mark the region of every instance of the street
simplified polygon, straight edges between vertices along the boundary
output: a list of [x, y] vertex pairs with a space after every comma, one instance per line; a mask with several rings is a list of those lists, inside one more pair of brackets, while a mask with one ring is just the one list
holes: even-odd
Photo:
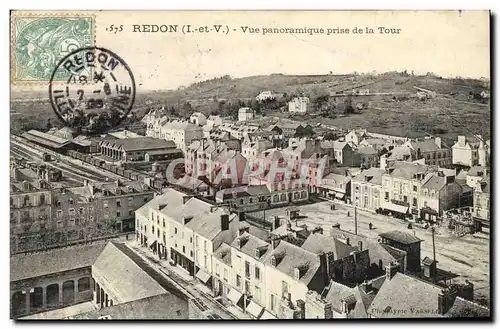
[[[445, 227], [439, 227], [435, 233], [436, 257], [438, 268], [460, 275], [462, 279], [467, 279], [474, 284], [474, 295], [477, 302], [489, 306], [490, 296], [490, 236], [486, 233], [480, 233], [458, 237], [451, 235]], [[422, 259], [427, 256], [432, 258], [432, 234], [430, 229], [424, 229], [413, 225], [412, 231], [407, 228], [408, 223], [402, 220], [357, 209], [358, 234], [375, 239], [382, 233], [395, 230], [415, 232], [416, 236], [423, 240], [421, 255]], [[324, 201], [316, 203], [297, 207], [300, 211], [299, 224], [304, 223], [310, 227], [321, 226], [324, 230], [324, 234], [329, 234], [332, 225], [338, 223], [341, 229], [354, 233], [354, 208], [348, 205], [336, 203], [336, 210], [330, 210], [331, 201]], [[285, 214], [287, 207], [266, 210], [266, 221], [270, 220], [271, 216], [278, 215], [282, 220], [288, 217]], [[373, 223], [373, 230], [368, 230], [369, 223]], [[346, 216], [349, 211], [351, 216]]]

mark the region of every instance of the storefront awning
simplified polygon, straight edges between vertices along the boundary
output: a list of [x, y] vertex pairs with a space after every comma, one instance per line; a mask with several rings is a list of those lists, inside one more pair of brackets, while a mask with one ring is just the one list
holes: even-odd
[[343, 199], [345, 195], [344, 193], [339, 192], [335, 192], [335, 198], [339, 199]]
[[259, 319], [260, 320], [277, 320], [277, 318], [269, 312], [266, 310], [265, 309], [263, 313]]
[[387, 203], [385, 206], [385, 209], [396, 212], [401, 213], [407, 213], [409, 208], [408, 206], [404, 206], [391, 203]]
[[246, 310], [249, 313], [254, 317], [258, 319], [261, 314], [263, 309], [263, 307], [253, 301], [249, 301], [251, 302], [247, 305]]
[[241, 293], [235, 289], [231, 289], [228, 295], [228, 299], [232, 302], [234, 303], [232, 304], [237, 304], [240, 299], [241, 299], [242, 295], [242, 293]]
[[196, 274], [195, 276], [199, 279], [200, 279], [201, 282], [205, 284], [207, 283], [211, 276], [211, 275], [204, 271], [200, 269]]

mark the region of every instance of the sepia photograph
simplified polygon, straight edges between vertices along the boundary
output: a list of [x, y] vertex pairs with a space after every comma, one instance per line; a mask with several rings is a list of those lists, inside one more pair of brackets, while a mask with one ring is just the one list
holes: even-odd
[[10, 10], [10, 76], [9, 153], [10, 219], [10, 319], [19, 322], [27, 320], [278, 320], [360, 320], [433, 319], [491, 321], [492, 233], [490, 229], [491, 141], [492, 137], [490, 11], [486, 10], [295, 10], [241, 11], [124, 10]]

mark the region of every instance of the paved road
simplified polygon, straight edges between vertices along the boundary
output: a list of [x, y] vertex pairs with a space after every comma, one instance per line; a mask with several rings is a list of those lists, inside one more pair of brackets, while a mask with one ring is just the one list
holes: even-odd
[[[121, 244], [120, 249], [157, 281], [162, 285], [165, 284], [164, 288], [169, 291], [176, 290], [185, 296], [180, 298], [197, 298], [203, 301], [212, 312], [214, 312], [223, 319], [230, 320], [238, 319], [243, 317], [241, 314], [235, 315], [230, 312], [222, 305], [211, 296], [203, 292], [196, 288], [192, 281], [187, 281], [168, 268], [165, 264], [165, 260], [160, 261], [158, 257], [143, 248], [139, 247], [132, 242], [128, 242], [127, 244]], [[162, 281], [157, 280], [160, 276]], [[124, 252], [126, 248], [128, 252]]]

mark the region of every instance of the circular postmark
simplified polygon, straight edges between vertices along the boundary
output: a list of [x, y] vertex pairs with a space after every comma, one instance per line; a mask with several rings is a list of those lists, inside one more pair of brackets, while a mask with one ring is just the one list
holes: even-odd
[[49, 85], [49, 96], [51, 104], [58, 118], [67, 126], [80, 132], [95, 133], [102, 133], [119, 125], [127, 116], [131, 110], [135, 100], [136, 89], [134, 77], [128, 65], [116, 54], [108, 49], [97, 47], [86, 47], [74, 50], [59, 61], [52, 73]]

